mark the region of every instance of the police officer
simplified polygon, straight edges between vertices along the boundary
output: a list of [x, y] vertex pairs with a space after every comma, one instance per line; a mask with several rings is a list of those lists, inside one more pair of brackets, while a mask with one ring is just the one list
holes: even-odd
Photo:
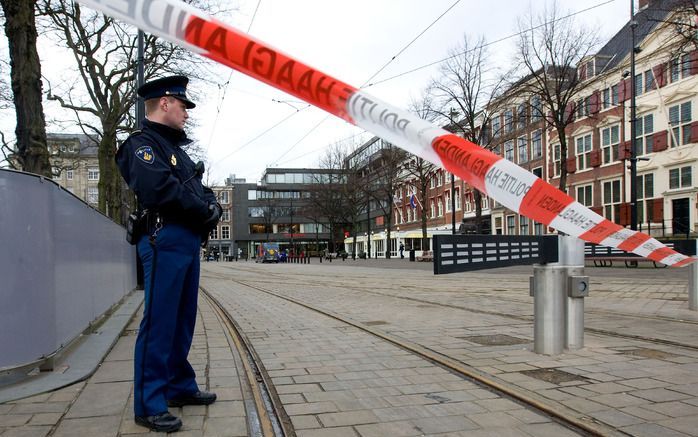
[[194, 164], [182, 147], [190, 143], [183, 129], [188, 117], [187, 110], [196, 107], [186, 96], [187, 76], [171, 76], [148, 82], [136, 91], [145, 100], [146, 118], [142, 123], [142, 130], [135, 132], [125, 141], [116, 154], [116, 162], [124, 179], [137, 196], [139, 208], [147, 211], [145, 231], [136, 244], [144, 268], [145, 296], [145, 307], [136, 343], [134, 365], [134, 407], [136, 423], [159, 432], [174, 432], [183, 425], [180, 419], [169, 413], [168, 406], [207, 405], [216, 401], [216, 394], [200, 390], [195, 380], [195, 373], [187, 358], [193, 338], [197, 308], [200, 245], [217, 223], [222, 211], [212, 190], [202, 185], [203, 164]]

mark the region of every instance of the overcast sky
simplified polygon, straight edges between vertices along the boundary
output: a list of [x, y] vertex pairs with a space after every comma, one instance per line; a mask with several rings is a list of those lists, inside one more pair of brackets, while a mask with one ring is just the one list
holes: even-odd
[[[239, 0], [239, 10], [227, 22], [261, 40], [312, 66], [354, 86], [361, 86], [441, 15], [445, 14], [370, 82], [378, 84], [366, 88], [367, 92], [399, 107], [407, 108], [411, 99], [418, 97], [431, 78], [437, 76], [438, 64], [391, 80], [395, 76], [442, 59], [468, 35], [474, 38], [482, 36], [489, 42], [517, 33], [517, 20], [531, 9], [542, 8], [545, 0], [522, 1], [518, 0], [354, 0], [347, 2], [320, 0]], [[223, 89], [200, 89], [201, 95], [193, 112], [199, 124], [188, 133], [200, 142], [208, 152], [210, 180], [220, 182], [231, 173], [250, 182], [258, 181], [266, 167], [317, 167], [319, 158], [328, 145], [341, 141], [360, 144], [372, 136], [316, 108], [301, 109], [308, 105], [290, 96], [235, 72], [223, 96]], [[574, 12], [601, 5], [574, 17], [581, 22], [590, 26], [606, 41], [629, 19], [629, 0], [558, 0], [563, 11]], [[516, 37], [489, 46], [491, 56], [502, 68], [515, 51]], [[5, 116], [0, 128], [14, 130]]]

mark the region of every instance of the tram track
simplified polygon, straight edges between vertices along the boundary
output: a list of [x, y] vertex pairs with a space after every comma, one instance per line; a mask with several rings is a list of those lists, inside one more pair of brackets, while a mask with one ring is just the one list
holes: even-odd
[[236, 360], [236, 366], [242, 367], [239, 377], [245, 406], [249, 435], [257, 437], [295, 437], [296, 435], [290, 419], [287, 415], [261, 360], [256, 353], [250, 342], [225, 307], [204, 287], [200, 287], [203, 296], [215, 314], [224, 330], [225, 336], [231, 349], [236, 350], [241, 361]]
[[[378, 296], [437, 306], [445, 308], [467, 311], [474, 313], [505, 317], [525, 322], [533, 322], [533, 316], [494, 311], [474, 307], [440, 302], [432, 300], [408, 296], [404, 296], [378, 291], [381, 288], [374, 285], [359, 286], [355, 285], [341, 285], [343, 289], [355, 291]], [[617, 338], [623, 338], [631, 340], [643, 341], [660, 345], [679, 347], [698, 352], [698, 346], [686, 343], [655, 337], [624, 333], [600, 328], [585, 326], [585, 332]], [[585, 309], [585, 315], [590, 316], [594, 315], [605, 316], [619, 316], [633, 319], [652, 320], [675, 323], [681, 325], [698, 325], [698, 321], [679, 319], [654, 315], [640, 315], [623, 312], [592, 309]], [[299, 282], [306, 285], [327, 286], [327, 278], [319, 275], [303, 275], [303, 281]], [[278, 277], [287, 284], [289, 280], [288, 275], [281, 275], [271, 272], [267, 276]], [[527, 300], [515, 299], [519, 304], [528, 304]], [[470, 293], [470, 296], [478, 295], [487, 296], [483, 293]], [[310, 284], [308, 278], [313, 278]], [[250, 268], [250, 272], [255, 271]]]
[[300, 306], [348, 325], [396, 346], [450, 371], [467, 380], [474, 382], [498, 395], [518, 402], [528, 408], [550, 418], [556, 422], [582, 435], [601, 436], [628, 436], [625, 433], [558, 403], [553, 404], [545, 398], [535, 393], [517, 388], [500, 379], [495, 376], [487, 374], [452, 357], [443, 354], [431, 348], [385, 332], [363, 323], [326, 309], [320, 308], [308, 302], [281, 294], [259, 285], [235, 279], [222, 275], [207, 273], [218, 279], [226, 279], [241, 286], [269, 295]]

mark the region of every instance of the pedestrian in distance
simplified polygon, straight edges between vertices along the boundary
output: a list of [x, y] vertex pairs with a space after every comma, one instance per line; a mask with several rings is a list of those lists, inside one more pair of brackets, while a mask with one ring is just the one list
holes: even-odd
[[194, 164], [183, 148], [190, 142], [184, 130], [188, 115], [187, 110], [196, 107], [186, 96], [188, 78], [184, 76], [172, 76], [150, 81], [136, 91], [145, 101], [146, 117], [142, 122], [142, 129], [131, 134], [119, 149], [115, 158], [121, 174], [136, 195], [140, 212], [138, 223], [134, 228], [141, 232], [133, 239], [144, 267], [145, 303], [135, 348], [134, 369], [134, 404], [135, 422], [157, 432], [173, 432], [182, 427], [182, 421], [168, 411], [168, 407], [191, 405], [209, 405], [217, 399], [215, 394], [200, 390], [195, 380], [196, 376], [188, 358], [195, 327], [200, 267], [200, 248], [217, 224], [222, 211], [212, 190], [202, 185], [203, 163]]
[[399, 250], [401, 259], [404, 259], [404, 244], [402, 243], [400, 243]]

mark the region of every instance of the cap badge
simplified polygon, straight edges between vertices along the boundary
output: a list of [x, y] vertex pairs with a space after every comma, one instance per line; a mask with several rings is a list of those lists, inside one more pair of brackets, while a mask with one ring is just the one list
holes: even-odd
[[177, 165], [177, 160], [174, 154], [173, 153], [170, 160], [172, 165], [175, 166]]

